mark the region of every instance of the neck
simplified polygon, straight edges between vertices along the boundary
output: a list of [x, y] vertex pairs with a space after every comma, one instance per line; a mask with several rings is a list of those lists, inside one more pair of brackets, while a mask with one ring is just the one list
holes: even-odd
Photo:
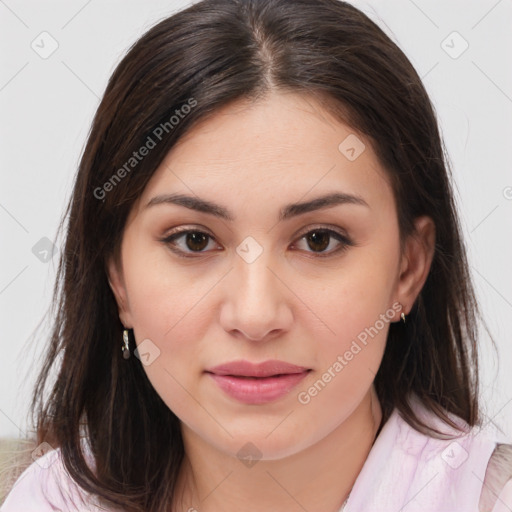
[[244, 466], [239, 459], [218, 450], [182, 423], [182, 430], [186, 456], [180, 472], [175, 500], [181, 499], [180, 505], [172, 510], [185, 510], [207, 512], [223, 512], [267, 510], [317, 510], [338, 512], [351, 490], [366, 460], [381, 427], [382, 411], [373, 386], [349, 417], [330, 433], [308, 448], [290, 456], [275, 460], [261, 460], [249, 467]]

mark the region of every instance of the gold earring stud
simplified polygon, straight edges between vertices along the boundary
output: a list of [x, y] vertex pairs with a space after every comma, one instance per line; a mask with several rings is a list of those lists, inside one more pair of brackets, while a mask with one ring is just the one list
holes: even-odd
[[406, 318], [404, 313], [402, 311], [401, 316], [401, 318], [404, 324], [406, 322]]

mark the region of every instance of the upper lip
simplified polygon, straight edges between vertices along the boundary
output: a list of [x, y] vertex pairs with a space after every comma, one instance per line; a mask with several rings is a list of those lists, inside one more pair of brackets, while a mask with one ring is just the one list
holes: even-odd
[[277, 360], [269, 360], [259, 363], [254, 363], [244, 360], [239, 360], [226, 363], [208, 369], [205, 371], [219, 375], [243, 376], [250, 377], [266, 377], [284, 374], [292, 374], [301, 373], [308, 370], [308, 368]]

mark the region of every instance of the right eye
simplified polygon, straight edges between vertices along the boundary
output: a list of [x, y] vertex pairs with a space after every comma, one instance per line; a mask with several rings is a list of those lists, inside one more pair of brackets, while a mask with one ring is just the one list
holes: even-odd
[[170, 246], [171, 250], [180, 256], [185, 257], [196, 257], [189, 254], [200, 254], [207, 251], [203, 250], [209, 246], [208, 239], [213, 240], [213, 237], [207, 233], [196, 229], [180, 228], [164, 238], [160, 241]]

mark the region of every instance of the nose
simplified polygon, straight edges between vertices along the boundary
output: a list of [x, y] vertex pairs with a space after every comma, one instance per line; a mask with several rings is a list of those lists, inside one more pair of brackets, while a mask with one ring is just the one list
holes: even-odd
[[286, 281], [279, 271], [275, 262], [275, 258], [271, 258], [266, 250], [256, 260], [249, 263], [237, 255], [234, 259], [234, 267], [224, 281], [224, 300], [222, 304], [220, 315], [220, 321], [223, 328], [232, 335], [255, 341], [273, 338], [290, 329], [293, 322], [293, 313], [290, 301], [293, 295], [286, 285]]

